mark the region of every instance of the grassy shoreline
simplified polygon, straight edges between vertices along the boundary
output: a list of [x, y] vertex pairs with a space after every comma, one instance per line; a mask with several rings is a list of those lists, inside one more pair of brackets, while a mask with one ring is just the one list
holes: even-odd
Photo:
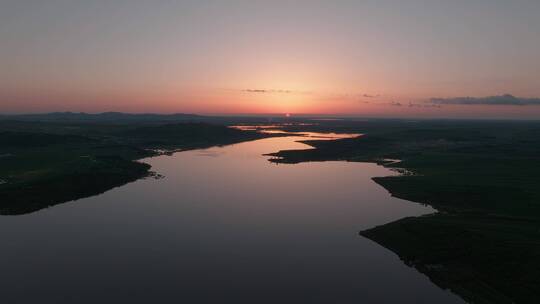
[[[335, 131], [366, 133], [362, 138], [331, 141], [303, 141], [315, 149], [280, 151], [272, 154], [275, 162], [292, 163], [333, 160], [374, 162], [392, 169], [400, 168], [413, 173], [399, 176], [377, 177], [372, 179], [396, 197], [434, 207], [439, 213], [427, 216], [407, 218], [359, 232], [364, 236], [396, 253], [406, 264], [425, 274], [438, 286], [452, 291], [471, 303], [538, 303], [540, 298], [540, 190], [537, 186], [540, 182], [540, 159], [534, 151], [540, 148], [540, 127], [539, 123], [523, 124], [501, 123], [466, 123], [457, 126], [427, 122], [412, 125], [393, 123], [388, 127], [383, 124], [361, 124], [356, 130], [354, 126], [329, 126], [325, 128]], [[400, 163], [384, 162], [384, 158], [401, 159]]]
[[116, 125], [103, 124], [11, 122], [1, 122], [0, 127], [0, 155], [6, 155], [0, 159], [0, 179], [6, 182], [0, 184], [0, 215], [17, 215], [29, 213], [55, 205], [99, 194], [114, 188], [152, 175], [150, 165], [137, 161], [143, 158], [162, 155], [164, 151], [190, 150], [230, 144], [267, 137], [269, 135], [232, 129], [225, 126], [197, 123], [136, 124], [132, 123]]

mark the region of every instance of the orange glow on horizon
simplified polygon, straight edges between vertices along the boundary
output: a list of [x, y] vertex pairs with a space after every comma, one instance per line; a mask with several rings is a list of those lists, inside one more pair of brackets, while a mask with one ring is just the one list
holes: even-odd
[[[12, 91], [2, 97], [7, 101], [2, 104], [4, 113], [25, 113], [66, 111], [91, 113], [113, 111], [137, 113], [192, 113], [205, 115], [266, 114], [278, 114], [339, 115], [377, 117], [462, 118], [499, 118], [512, 117], [526, 119], [535, 119], [540, 116], [540, 106], [446, 105], [439, 107], [422, 106], [422, 98], [407, 96], [394, 96], [382, 94], [348, 93], [334, 93], [329, 90], [308, 89], [308, 86], [281, 86], [276, 88], [260, 86], [245, 86], [241, 89], [225, 89], [202, 87], [196, 89], [171, 86], [157, 88], [141, 88], [129, 91], [107, 90], [97, 93], [88, 91], [66, 90], [59, 91], [40, 89]], [[375, 90], [363, 90], [367, 92], [378, 92]]]

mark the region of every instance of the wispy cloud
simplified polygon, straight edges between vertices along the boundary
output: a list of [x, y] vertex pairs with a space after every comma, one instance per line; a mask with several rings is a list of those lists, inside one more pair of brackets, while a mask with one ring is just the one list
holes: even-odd
[[368, 98], [376, 98], [380, 96], [379, 94], [374, 95], [368, 94], [362, 94], [361, 97]]
[[432, 108], [441, 108], [442, 106], [441, 104], [427, 103], [421, 103], [413, 102], [409, 102], [408, 107], [415, 107]]
[[513, 96], [509, 94], [494, 96], [482, 97], [467, 97], [445, 98], [431, 98], [430, 101], [432, 104], [439, 105], [515, 105], [519, 106], [532, 105], [540, 105], [540, 98], [522, 98]]
[[243, 92], [252, 93], [282, 93], [286, 94], [295, 93], [302, 93], [290, 90], [276, 89], [244, 89]]

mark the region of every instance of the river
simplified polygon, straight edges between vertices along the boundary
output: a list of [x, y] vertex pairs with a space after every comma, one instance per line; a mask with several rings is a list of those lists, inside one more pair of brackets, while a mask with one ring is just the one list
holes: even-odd
[[407, 266], [392, 252], [358, 235], [359, 231], [404, 217], [432, 213], [432, 208], [391, 197], [387, 191], [373, 182], [370, 177], [397, 174], [373, 163], [338, 162], [314, 162], [290, 165], [270, 163], [264, 154], [284, 149], [306, 149], [306, 145], [295, 141], [306, 138], [290, 136], [270, 138], [210, 149], [188, 151], [142, 160], [152, 165], [152, 170], [163, 175], [163, 179], [142, 179], [99, 195], [60, 205], [27, 215], [0, 217], [0, 236], [2, 240], [0, 255], [2, 303], [376, 303], [464, 303], [458, 297], [434, 285], [428, 278]]

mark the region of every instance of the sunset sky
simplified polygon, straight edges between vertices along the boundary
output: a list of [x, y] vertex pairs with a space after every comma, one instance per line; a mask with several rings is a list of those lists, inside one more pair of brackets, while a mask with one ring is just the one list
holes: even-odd
[[208, 114], [295, 113], [398, 117], [437, 117], [540, 118], [540, 44], [540, 0], [368, 1], [250, 1], [34, 0], [1, 0], [0, 5], [0, 113], [68, 111], [102, 112], [107, 111], [170, 113], [177, 112]]

